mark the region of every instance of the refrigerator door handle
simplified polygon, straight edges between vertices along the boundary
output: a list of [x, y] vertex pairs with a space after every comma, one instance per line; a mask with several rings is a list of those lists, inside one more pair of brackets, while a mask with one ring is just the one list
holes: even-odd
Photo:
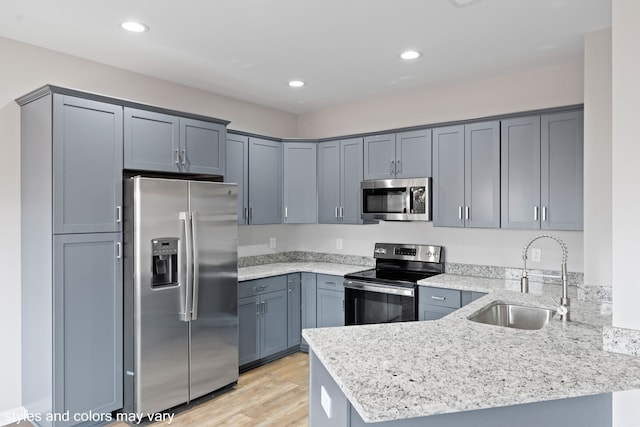
[[193, 256], [192, 255], [193, 268], [192, 291], [191, 320], [196, 320], [198, 317], [198, 303], [199, 281], [199, 254], [197, 238], [197, 212], [193, 211], [191, 215], [192, 250]]
[[188, 212], [180, 212], [179, 218], [182, 223], [182, 230], [181, 234], [184, 233], [183, 253], [185, 254], [186, 262], [180, 264], [180, 268], [184, 270], [181, 277], [186, 279], [180, 284], [184, 286], [184, 303], [183, 310], [180, 314], [180, 320], [188, 323], [191, 319], [192, 287], [192, 269], [193, 265], [192, 254], [193, 245], [191, 231], [191, 219]]

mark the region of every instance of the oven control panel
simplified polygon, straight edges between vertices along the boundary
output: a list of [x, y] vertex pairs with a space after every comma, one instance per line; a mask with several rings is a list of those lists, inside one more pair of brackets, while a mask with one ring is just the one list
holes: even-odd
[[427, 245], [407, 244], [376, 243], [374, 250], [374, 258], [392, 259], [438, 263], [443, 262], [443, 248], [440, 246]]

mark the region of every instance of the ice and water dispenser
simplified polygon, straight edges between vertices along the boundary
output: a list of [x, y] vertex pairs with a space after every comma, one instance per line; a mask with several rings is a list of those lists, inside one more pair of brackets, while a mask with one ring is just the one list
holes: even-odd
[[152, 266], [153, 270], [152, 279], [152, 287], [161, 287], [174, 285], [178, 285], [178, 238], [158, 238], [152, 240]]

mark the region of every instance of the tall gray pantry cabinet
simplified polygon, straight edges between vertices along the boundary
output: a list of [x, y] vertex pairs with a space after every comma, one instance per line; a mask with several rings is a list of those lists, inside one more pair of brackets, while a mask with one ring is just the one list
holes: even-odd
[[[21, 117], [22, 301], [22, 405], [32, 414], [40, 415], [39, 425], [59, 426], [79, 424], [91, 413], [98, 417], [122, 407], [122, 278], [121, 199], [123, 133], [123, 108], [118, 105], [70, 96], [51, 87], [46, 87], [16, 100], [22, 107]], [[50, 420], [52, 414], [60, 418]]]

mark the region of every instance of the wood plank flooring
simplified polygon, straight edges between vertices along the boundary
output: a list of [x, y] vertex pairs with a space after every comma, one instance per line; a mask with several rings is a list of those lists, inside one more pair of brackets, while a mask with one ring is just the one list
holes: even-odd
[[[308, 426], [308, 355], [304, 353], [295, 353], [284, 358], [242, 374], [236, 387], [232, 390], [198, 406], [176, 414], [171, 424], [164, 422], [149, 424], [154, 427], [171, 426], [171, 427], [214, 426]], [[128, 427], [123, 423], [116, 423], [109, 427]]]

